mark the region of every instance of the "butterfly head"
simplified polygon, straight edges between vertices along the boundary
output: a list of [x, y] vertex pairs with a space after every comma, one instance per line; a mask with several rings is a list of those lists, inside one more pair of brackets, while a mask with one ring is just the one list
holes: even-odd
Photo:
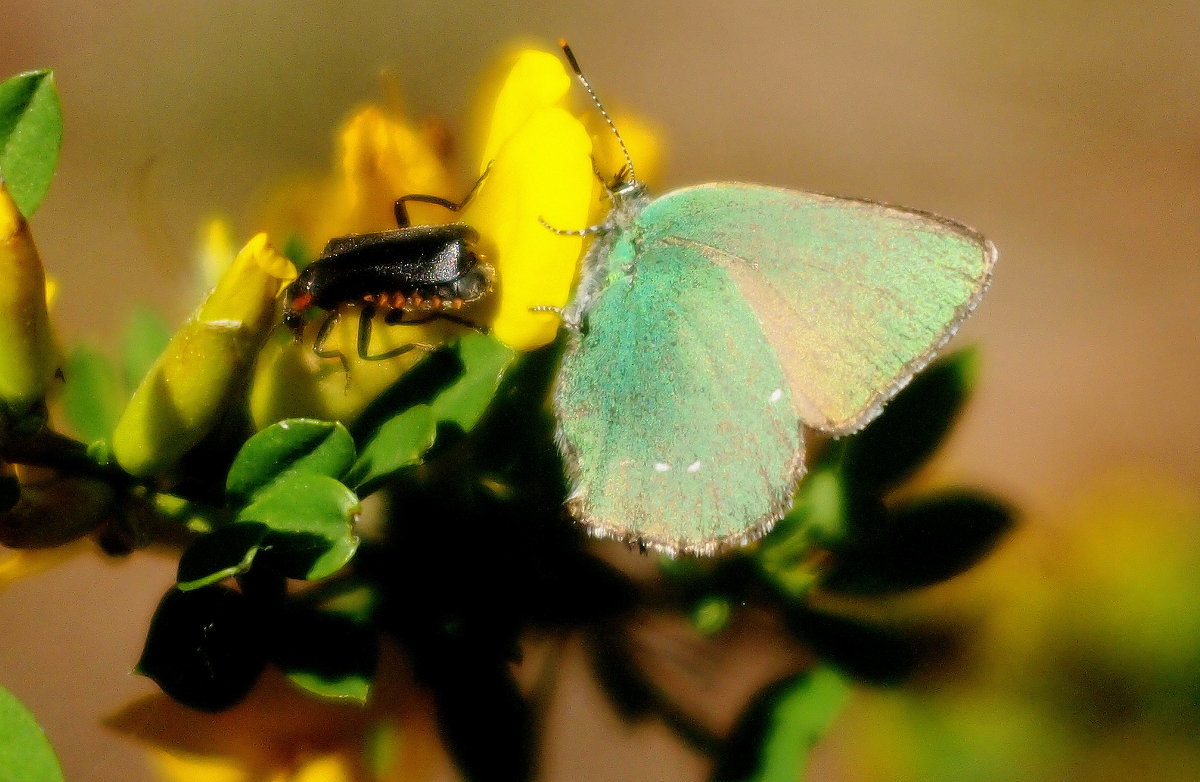
[[647, 195], [646, 185], [637, 178], [630, 165], [626, 164], [608, 182], [604, 183], [615, 205], [625, 204], [642, 199]]
[[583, 73], [574, 54], [565, 40], [560, 39], [559, 43], [574, 73], [589, 95], [607, 125], [615, 136], [626, 162], [610, 181], [605, 184], [616, 205], [636, 200], [646, 195], [646, 188], [636, 177], [632, 160], [627, 147], [610, 115]]

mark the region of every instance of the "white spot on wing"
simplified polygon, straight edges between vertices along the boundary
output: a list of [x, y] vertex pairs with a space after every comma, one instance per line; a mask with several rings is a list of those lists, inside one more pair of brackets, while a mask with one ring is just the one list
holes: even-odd
[[783, 392], [781, 388], [776, 388], [770, 395], [768, 399], [769, 403], [773, 404], [778, 402], [783, 396]]
[[657, 472], [663, 473], [669, 471], [671, 468], [671, 464], [663, 462], [655, 463], [654, 468]]
[[701, 465], [701, 461], [697, 460], [691, 464], [686, 468], [688, 473], [695, 473], [700, 470]]

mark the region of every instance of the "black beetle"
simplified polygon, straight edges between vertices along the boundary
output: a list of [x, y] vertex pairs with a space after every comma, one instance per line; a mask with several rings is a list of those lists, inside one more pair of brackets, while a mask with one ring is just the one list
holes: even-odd
[[329, 312], [314, 341], [313, 350], [321, 358], [339, 358], [348, 370], [344, 354], [324, 349], [324, 344], [338, 319], [341, 304], [362, 303], [359, 318], [358, 353], [363, 360], [384, 360], [416, 348], [432, 348], [422, 343], [412, 343], [375, 355], [368, 355], [372, 319], [380, 307], [387, 310], [385, 321], [388, 325], [421, 323], [441, 317], [475, 328], [480, 327], [453, 314], [465, 305], [484, 297], [491, 289], [493, 272], [475, 248], [479, 237], [474, 228], [462, 223], [428, 226], [409, 226], [405, 203], [411, 201], [430, 202], [457, 212], [469, 201], [487, 174], [487, 170], [459, 205], [436, 196], [406, 195], [394, 202], [398, 228], [388, 231], [335, 238], [329, 241], [318, 259], [309, 264], [285, 290], [283, 322], [298, 341], [302, 336], [308, 309], [315, 307]]

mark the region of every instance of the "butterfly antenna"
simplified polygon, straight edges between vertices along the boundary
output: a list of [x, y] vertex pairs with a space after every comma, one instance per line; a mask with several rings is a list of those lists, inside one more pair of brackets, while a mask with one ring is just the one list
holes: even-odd
[[617, 181], [636, 180], [633, 163], [627, 147], [610, 115], [583, 73], [574, 54], [565, 39], [560, 39], [559, 44], [575, 74], [595, 104], [604, 120], [615, 136], [625, 159], [625, 166], [617, 177]]

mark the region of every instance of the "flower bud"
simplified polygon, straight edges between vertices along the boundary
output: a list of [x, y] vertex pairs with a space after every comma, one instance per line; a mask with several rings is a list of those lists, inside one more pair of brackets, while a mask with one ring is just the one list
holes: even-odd
[[41, 403], [52, 380], [59, 369], [61, 357], [54, 340], [47, 311], [45, 275], [27, 223], [0, 180], [0, 400], [12, 415], [22, 417]]
[[113, 431], [112, 452], [120, 466], [133, 475], [148, 477], [171, 467], [209, 432], [220, 416], [232, 393], [243, 386], [258, 352], [275, 321], [276, 299], [282, 287], [296, 277], [293, 265], [268, 245], [266, 234], [258, 234], [239, 253], [195, 315], [179, 329], [140, 384]]

